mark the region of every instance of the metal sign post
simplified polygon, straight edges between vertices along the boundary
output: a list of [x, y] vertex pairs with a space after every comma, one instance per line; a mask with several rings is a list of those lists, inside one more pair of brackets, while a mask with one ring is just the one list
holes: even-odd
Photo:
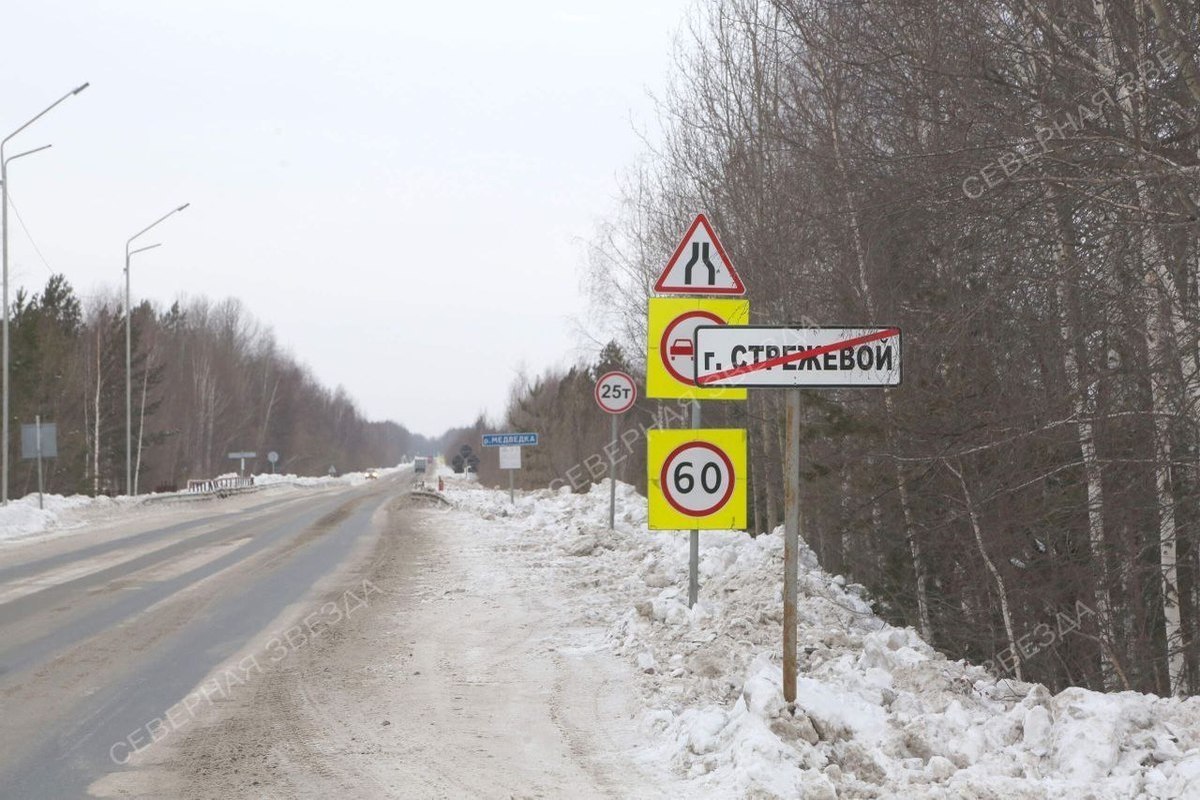
[[[699, 530], [693, 528], [690, 532], [689, 547], [689, 573], [688, 596], [688, 608], [693, 607], [698, 600], [699, 580], [698, 572], [699, 564]], [[701, 424], [701, 409], [699, 400], [693, 400], [691, 411], [691, 429], [699, 429]]]
[[38, 482], [39, 508], [44, 508], [44, 458], [57, 458], [57, 423], [42, 423], [40, 415], [36, 415], [34, 425], [21, 424], [21, 459], [25, 460], [36, 459], [37, 464]]
[[615, 414], [611, 416], [611, 426], [609, 452], [609, 481], [610, 487], [609, 530], [615, 530], [615, 471], [616, 465], [615, 456], [618, 438], [618, 415]]
[[615, 478], [616, 452], [618, 445], [618, 417], [633, 407], [637, 398], [637, 389], [633, 377], [622, 371], [611, 371], [598, 378], [594, 391], [595, 399], [602, 410], [611, 415], [611, 432], [610, 443], [607, 451], [609, 458], [609, 476], [610, 490], [609, 527], [611, 531], [615, 528]]
[[797, 601], [798, 555], [800, 528], [800, 445], [801, 441], [800, 418], [800, 407], [801, 397], [799, 389], [787, 390], [785, 418], [786, 438], [785, 470], [784, 589], [783, 640], [783, 690], [785, 701], [790, 704], [795, 703], [797, 688]]
[[40, 415], [35, 415], [36, 442], [37, 458], [38, 490], [39, 500], [39, 509], [44, 509], [43, 455], [41, 433], [41, 428]]

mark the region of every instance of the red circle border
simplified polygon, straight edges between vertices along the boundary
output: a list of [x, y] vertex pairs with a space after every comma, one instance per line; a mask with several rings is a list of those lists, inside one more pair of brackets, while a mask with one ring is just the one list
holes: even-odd
[[674, 370], [669, 361], [666, 350], [670, 331], [682, 320], [695, 316], [706, 318], [718, 325], [725, 325], [726, 321], [712, 312], [701, 310], [696, 310], [687, 312], [673, 319], [664, 329], [659, 348], [661, 362], [668, 373], [679, 382], [689, 386], [697, 386], [692, 376], [684, 377]]
[[[732, 495], [736, 480], [736, 474], [731, 460], [725, 452], [710, 442], [693, 440], [682, 444], [677, 447], [664, 459], [663, 466], [660, 472], [660, 489], [668, 504], [677, 511], [685, 515], [698, 518], [713, 515], [727, 504]], [[695, 511], [680, 507], [667, 491], [668, 482], [667, 477], [668, 467], [673, 459], [683, 450], [694, 446], [710, 450], [718, 455], [725, 464], [730, 478], [729, 485], [724, 495], [717, 503], [707, 510]]]
[[[616, 415], [624, 413], [634, 406], [637, 400], [638, 394], [636, 382], [631, 375], [622, 371], [616, 370], [605, 373], [597, 379], [594, 389], [594, 398], [601, 409], [607, 413]], [[604, 380], [612, 376], [621, 376], [628, 380], [632, 391], [631, 399], [628, 404], [621, 408], [616, 410], [612, 410], [606, 407], [601, 401], [599, 395], [599, 389]]]

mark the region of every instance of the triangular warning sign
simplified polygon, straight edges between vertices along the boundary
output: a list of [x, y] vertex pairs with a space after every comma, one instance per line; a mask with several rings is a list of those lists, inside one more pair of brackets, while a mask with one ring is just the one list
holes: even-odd
[[654, 286], [656, 292], [666, 294], [745, 295], [745, 287], [705, 216], [699, 213], [691, 225]]

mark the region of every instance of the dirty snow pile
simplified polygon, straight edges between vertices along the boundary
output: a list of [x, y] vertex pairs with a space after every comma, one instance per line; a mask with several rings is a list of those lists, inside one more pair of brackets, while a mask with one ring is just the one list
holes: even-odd
[[607, 631], [606, 646], [638, 668], [646, 708], [640, 722], [647, 739], [640, 757], [670, 766], [689, 781], [694, 796], [717, 797], [968, 799], [1065, 799], [1200, 798], [1200, 697], [1181, 701], [1134, 693], [1106, 694], [1071, 688], [1053, 696], [1044, 686], [998, 679], [980, 667], [945, 659], [910, 630], [889, 626], [873, 614], [864, 589], [821, 571], [812, 552], [804, 548], [800, 560], [798, 703], [795, 716], [786, 709], [781, 690], [782, 536], [778, 533], [753, 539], [737, 531], [701, 533], [701, 601], [691, 610], [686, 605], [687, 534], [647, 531], [645, 498], [619, 483], [617, 531], [607, 529], [608, 485], [597, 485], [589, 494], [575, 495], [568, 490], [521, 493], [512, 507], [507, 494], [452, 480], [446, 494], [455, 505], [495, 522], [515, 557], [537, 560], [550, 579], [564, 582], [580, 599], [564, 613], [562, 637], [587, 626]]
[[67, 530], [81, 527], [93, 520], [127, 508], [140, 501], [129, 498], [94, 497], [79, 495], [65, 496], [44, 494], [44, 508], [39, 508], [38, 495], [31, 494], [24, 497], [12, 500], [6, 505], [0, 507], [0, 541], [21, 538], [52, 530]]

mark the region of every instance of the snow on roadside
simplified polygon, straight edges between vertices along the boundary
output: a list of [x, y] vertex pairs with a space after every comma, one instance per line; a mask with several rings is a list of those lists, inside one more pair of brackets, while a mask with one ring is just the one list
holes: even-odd
[[81, 495], [65, 496], [44, 494], [44, 509], [39, 507], [38, 495], [31, 494], [0, 506], [0, 541], [22, 538], [52, 530], [66, 530], [82, 527], [92, 515], [101, 515], [134, 505], [139, 501], [123, 498], [93, 497]]
[[510, 550], [544, 567], [549, 579], [567, 582], [580, 597], [567, 622], [607, 630], [607, 646], [638, 669], [646, 706], [640, 722], [648, 743], [642, 757], [671, 767], [690, 782], [697, 796], [747, 797], [959, 799], [1200, 798], [1200, 697], [1180, 701], [1135, 693], [1103, 694], [1075, 688], [1053, 695], [1040, 685], [997, 679], [982, 668], [945, 659], [910, 629], [891, 627], [873, 614], [863, 589], [821, 571], [811, 550], [803, 549], [800, 569], [798, 714], [786, 710], [781, 690], [782, 537], [779, 532], [754, 539], [736, 531], [701, 533], [701, 600], [693, 610], [686, 606], [687, 535], [646, 530], [646, 501], [628, 485], [618, 484], [618, 529], [607, 530], [608, 484], [594, 486], [589, 494], [575, 495], [568, 488], [521, 493], [512, 507], [506, 494], [451, 477], [446, 495], [454, 504], [504, 527]]
[[[368, 471], [341, 474], [335, 477], [326, 475], [320, 476], [299, 476], [292, 474], [282, 474], [262, 473], [254, 476], [255, 484], [259, 486], [271, 486], [283, 484], [305, 488], [335, 485], [360, 485], [368, 481]], [[411, 467], [411, 462], [392, 467], [369, 470], [378, 478], [384, 478]]]
[[[79, 495], [65, 496], [44, 494], [44, 509], [39, 509], [37, 494], [29, 494], [0, 507], [0, 542], [15, 540], [51, 532], [64, 532], [83, 528], [90, 523], [141, 507], [149, 499], [160, 499], [167, 495], [148, 494], [131, 497], [123, 495], [116, 497]], [[293, 475], [276, 475], [266, 474], [254, 476], [256, 485], [263, 487], [288, 486], [302, 488], [316, 488], [337, 485], [357, 486], [368, 481], [367, 472], [353, 472], [337, 476], [304, 477]], [[412, 464], [402, 464], [395, 467], [373, 470], [379, 479], [407, 468]], [[235, 472], [218, 477], [236, 476]]]

